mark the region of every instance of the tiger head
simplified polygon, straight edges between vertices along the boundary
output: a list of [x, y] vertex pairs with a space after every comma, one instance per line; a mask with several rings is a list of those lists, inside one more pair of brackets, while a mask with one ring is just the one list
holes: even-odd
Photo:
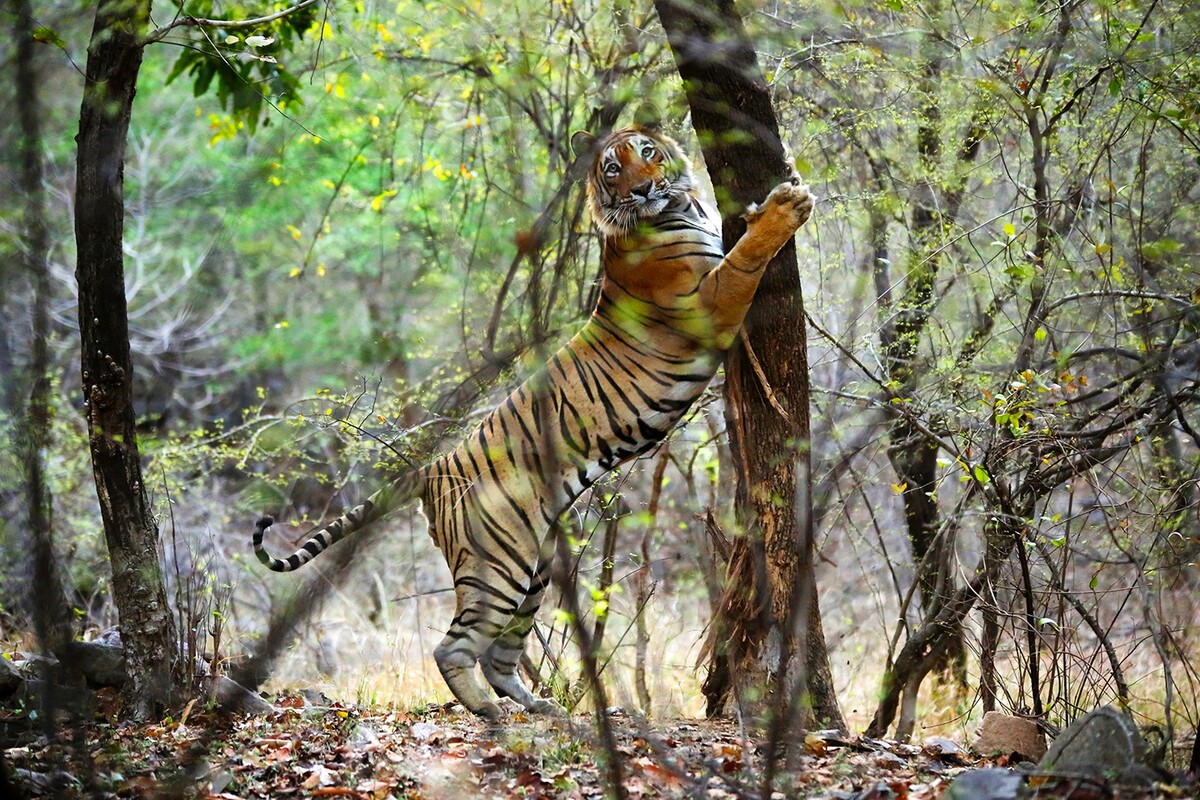
[[610, 133], [599, 141], [589, 133], [581, 131], [572, 136], [572, 146], [577, 155], [583, 157], [590, 154], [594, 157], [587, 179], [587, 192], [592, 216], [604, 236], [619, 236], [630, 233], [643, 221], [661, 214], [672, 202], [684, 198], [692, 192], [695, 184], [689, 161], [675, 141], [654, 129], [636, 126]]

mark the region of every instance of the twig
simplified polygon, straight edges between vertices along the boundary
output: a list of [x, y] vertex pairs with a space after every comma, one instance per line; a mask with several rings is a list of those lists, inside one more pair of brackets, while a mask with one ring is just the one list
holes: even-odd
[[186, 15], [178, 17], [171, 22], [158, 28], [150, 34], [141, 42], [144, 45], [162, 40], [170, 31], [178, 27], [196, 27], [213, 28], [229, 30], [259, 26], [281, 19], [315, 4], [321, 0], [302, 0], [295, 5], [265, 16], [242, 20], [230, 20], [203, 18]]

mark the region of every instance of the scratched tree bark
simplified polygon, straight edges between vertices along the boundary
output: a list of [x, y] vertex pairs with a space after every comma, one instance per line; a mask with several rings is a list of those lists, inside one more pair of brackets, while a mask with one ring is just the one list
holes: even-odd
[[[783, 686], [806, 691], [810, 712], [801, 722], [844, 727], [832, 683], [813, 573], [809, 430], [809, 391], [802, 295], [794, 243], [787, 244], [768, 266], [739, 341], [727, 355], [725, 391], [727, 422], [737, 477], [736, 510], [746, 534], [733, 539], [725, 594], [717, 611], [705, 690], [710, 715], [719, 712], [733, 695], [758, 719], [767, 719], [771, 710], [789, 707], [795, 698], [777, 696]], [[656, 6], [685, 86], [692, 117], [721, 210], [725, 244], [728, 249], [746, 230], [740, 214], [748, 203], [762, 200], [773, 186], [793, 174], [784, 153], [768, 91], [741, 20], [731, 0], [656, 0]], [[803, 686], [777, 679], [781, 674], [801, 677]]]

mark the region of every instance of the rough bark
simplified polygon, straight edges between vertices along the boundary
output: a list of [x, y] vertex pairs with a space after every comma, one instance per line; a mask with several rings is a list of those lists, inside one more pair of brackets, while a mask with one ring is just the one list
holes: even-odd
[[[749, 710], [757, 717], [792, 700], [775, 696], [774, 675], [804, 675], [813, 714], [823, 724], [843, 726], [832, 683], [813, 578], [807, 357], [802, 298], [794, 244], [788, 243], [768, 266], [738, 342], [726, 359], [726, 404], [733, 456], [738, 475], [736, 506], [748, 535], [734, 538], [727, 588], [715, 626], [723, 639], [743, 642], [742, 648], [713, 647], [705, 688], [710, 714], [718, 710], [733, 690], [741, 699], [760, 698]], [[761, 201], [773, 186], [790, 175], [768, 91], [732, 0], [656, 0], [656, 6], [686, 89], [692, 117], [722, 213], [724, 242], [729, 249], [746, 230], [739, 214], [749, 202]]]
[[173, 701], [178, 687], [173, 671], [176, 635], [162, 579], [157, 528], [142, 477], [132, 401], [133, 371], [131, 362], [122, 250], [124, 209], [123, 192], [124, 153], [150, 9], [150, 0], [105, 0], [99, 5], [88, 52], [85, 89], [78, 131], [75, 222], [82, 383], [94, 475], [112, 571], [112, 592], [118, 611], [131, 681], [125, 686], [127, 713], [139, 718], [151, 717], [158, 708]]

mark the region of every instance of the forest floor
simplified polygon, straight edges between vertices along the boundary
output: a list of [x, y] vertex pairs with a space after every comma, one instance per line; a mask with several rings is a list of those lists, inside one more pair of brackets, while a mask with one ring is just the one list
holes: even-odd
[[[490, 725], [458, 710], [437, 706], [408, 711], [367, 709], [348, 705], [310, 705], [297, 694], [275, 699], [280, 711], [263, 716], [232, 716], [191, 709], [177, 720], [145, 725], [100, 720], [64, 730], [55, 743], [31, 732], [27, 744], [5, 749], [3, 759], [32, 796], [149, 798], [171, 797], [220, 799], [348, 797], [357, 800], [491, 798], [605, 798], [607, 775], [590, 715], [558, 719], [511, 714], [502, 724]], [[652, 724], [621, 714], [612, 716], [625, 795], [631, 798], [758, 798], [763, 765], [762, 744], [744, 739], [733, 721], [654, 720]], [[808, 734], [797, 762], [781, 774], [773, 798], [811, 797], [844, 800], [936, 800], [943, 797], [956, 775], [974, 767], [996, 766], [995, 762], [975, 759], [946, 739], [911, 745], [862, 737]], [[1071, 782], [1041, 786], [1030, 796], [1079, 800], [1192, 797], [1194, 793], [1163, 785], [1153, 791], [1123, 792]], [[0, 712], [0, 719], [12, 733], [12, 712]], [[105, 719], [105, 696], [100, 694], [99, 719]]]

